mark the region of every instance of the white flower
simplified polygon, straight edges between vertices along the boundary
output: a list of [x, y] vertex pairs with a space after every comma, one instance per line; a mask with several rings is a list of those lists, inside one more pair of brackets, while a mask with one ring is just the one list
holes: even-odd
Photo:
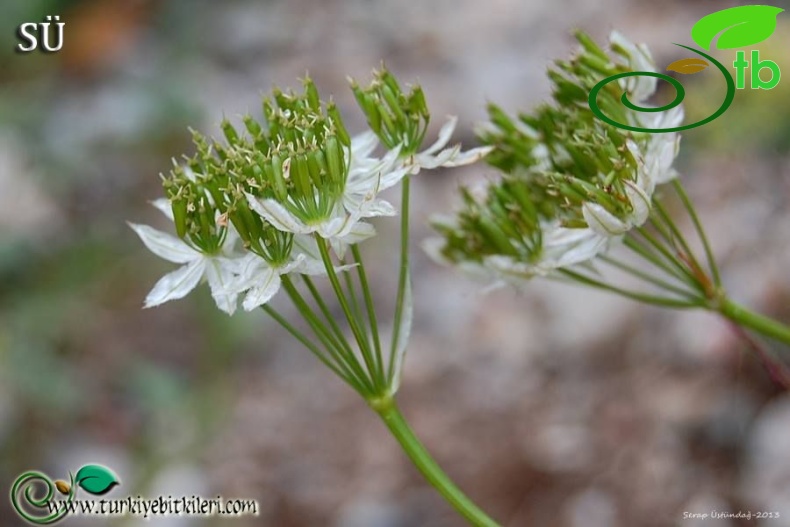
[[379, 141], [373, 132], [367, 132], [353, 137], [349, 155], [351, 159], [350, 166], [343, 195], [327, 219], [314, 223], [306, 223], [288, 210], [286, 206], [274, 199], [260, 199], [250, 194], [246, 196], [250, 206], [255, 212], [280, 231], [298, 234], [317, 234], [321, 237], [330, 241], [336, 253], [342, 257], [347, 245], [359, 243], [375, 235], [373, 226], [363, 221], [366, 218], [381, 216], [394, 216], [398, 213], [390, 203], [377, 197], [380, 192], [397, 184], [409, 173], [409, 169], [398, 164], [400, 148], [394, 149], [380, 159], [370, 155]]
[[444, 124], [440, 130], [437, 141], [421, 153], [411, 155], [403, 160], [403, 165], [409, 168], [410, 174], [417, 174], [422, 169], [434, 169], [440, 167], [456, 167], [471, 164], [481, 159], [494, 148], [489, 146], [474, 148], [462, 153], [460, 144], [445, 148], [450, 139], [457, 124], [458, 118], [450, 115], [448, 122]]
[[329, 241], [337, 254], [342, 259], [346, 246], [359, 243], [375, 235], [375, 229], [368, 223], [363, 222], [363, 207], [353, 213], [346, 210], [343, 203], [337, 203], [328, 218], [315, 223], [306, 223], [286, 209], [286, 207], [276, 200], [272, 199], [260, 199], [246, 193], [250, 208], [275, 228], [283, 232], [308, 235], [315, 234]]
[[[430, 238], [423, 243], [423, 248], [432, 259], [441, 265], [456, 265], [462, 272], [475, 279], [492, 282], [489, 288], [494, 288], [506, 283], [522, 286], [534, 276], [548, 276], [560, 269], [584, 263], [608, 249], [610, 237], [601, 235], [590, 228], [564, 228], [557, 219], [541, 223], [542, 237], [542, 244], [539, 256], [536, 260], [529, 262], [511, 256], [501, 255], [487, 255], [479, 262], [469, 260], [456, 263], [449, 261], [442, 253], [446, 240], [442, 238]], [[432, 224], [453, 228], [456, 223], [454, 218], [443, 216], [432, 217]]]
[[[292, 273], [315, 276], [320, 275], [326, 275], [326, 269], [320, 255], [316, 241], [312, 237], [296, 234], [292, 251], [287, 261], [279, 265], [273, 265], [254, 253], [249, 253], [241, 259], [238, 266], [239, 273], [231, 287], [233, 291], [239, 294], [247, 292], [242, 305], [246, 311], [250, 311], [269, 302], [279, 290], [282, 284], [281, 276]], [[353, 268], [356, 264], [350, 265], [334, 266], [335, 272], [341, 272]]]
[[650, 210], [650, 198], [640, 186], [630, 181], [625, 181], [625, 194], [631, 205], [632, 211], [623, 218], [617, 216], [607, 210], [604, 206], [594, 202], [585, 202], [582, 206], [582, 214], [589, 227], [601, 236], [620, 236], [632, 228], [640, 226], [647, 220]]
[[351, 162], [343, 197], [343, 202], [347, 211], [352, 214], [357, 213], [363, 218], [378, 216], [397, 216], [397, 211], [388, 201], [377, 199], [379, 193], [398, 184], [409, 172], [409, 168], [399, 164], [400, 147], [393, 149], [380, 159], [370, 155], [378, 144], [378, 137], [371, 131], [367, 131], [352, 138], [350, 152]]
[[[158, 281], [146, 297], [144, 307], [153, 307], [168, 301], [182, 298], [190, 292], [204, 279], [209, 283], [212, 296], [220, 309], [229, 314], [233, 314], [236, 308], [238, 294], [233, 291], [231, 286], [238, 268], [238, 259], [226, 251], [216, 255], [207, 255], [186, 244], [183, 240], [145, 225], [129, 223], [130, 227], [134, 230], [149, 250], [165, 260], [183, 265], [177, 270], [167, 274]], [[235, 233], [229, 229], [224, 247], [232, 248], [235, 242]], [[158, 200], [152, 204], [169, 215], [169, 207], [165, 206], [166, 200]]]

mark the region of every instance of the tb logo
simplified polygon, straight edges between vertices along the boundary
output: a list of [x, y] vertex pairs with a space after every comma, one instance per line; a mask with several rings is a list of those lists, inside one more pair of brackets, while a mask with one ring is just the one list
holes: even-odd
[[39, 23], [24, 23], [20, 25], [17, 31], [17, 35], [21, 43], [17, 45], [18, 52], [27, 53], [35, 50], [39, 48], [39, 38], [42, 51], [49, 52], [55, 52], [60, 50], [63, 46], [65, 22], [60, 22], [60, 16], [46, 16], [46, 21]]
[[[747, 60], [745, 51], [738, 51], [736, 55], [736, 59], [733, 65], [736, 71], [736, 85], [737, 89], [745, 89], [745, 84], [746, 70], [751, 67], [751, 89], [762, 89], [769, 90], [775, 87], [780, 83], [781, 73], [779, 66], [774, 61], [768, 60], [760, 60], [760, 52], [757, 50], [751, 50], [751, 63]], [[761, 72], [766, 69], [770, 70], [771, 76], [769, 80], [763, 80]]]
[[[681, 44], [675, 44], [699, 56], [678, 60], [669, 65], [667, 70], [683, 74], [693, 74], [702, 71], [712, 64], [720, 73], [727, 86], [727, 94], [721, 106], [711, 115], [694, 123], [668, 128], [651, 128], [618, 122], [605, 114], [598, 105], [597, 96], [608, 83], [629, 77], [650, 76], [666, 81], [675, 88], [676, 98], [668, 104], [657, 108], [635, 104], [628, 99], [628, 94], [624, 93], [621, 98], [622, 103], [631, 110], [650, 113], [670, 110], [681, 104], [685, 96], [685, 89], [679, 81], [668, 75], [656, 72], [630, 71], [607, 77], [594, 86], [588, 97], [589, 106], [596, 117], [613, 126], [634, 132], [661, 133], [679, 132], [704, 125], [721, 116], [733, 102], [737, 90], [746, 88], [746, 71], [750, 70], [750, 89], [769, 90], [779, 85], [781, 75], [780, 68], [775, 62], [767, 59], [761, 60], [759, 51], [753, 49], [748, 60], [746, 51], [738, 50], [733, 65], [736, 74], [734, 80], [726, 67], [713, 57], [701, 50]], [[766, 5], [746, 5], [717, 11], [702, 18], [692, 28], [691, 37], [700, 48], [710, 51], [713, 46], [719, 49], [733, 49], [753, 46], [769, 38], [777, 27], [777, 16], [785, 9]], [[770, 71], [770, 78], [765, 78], [761, 73], [765, 70]]]

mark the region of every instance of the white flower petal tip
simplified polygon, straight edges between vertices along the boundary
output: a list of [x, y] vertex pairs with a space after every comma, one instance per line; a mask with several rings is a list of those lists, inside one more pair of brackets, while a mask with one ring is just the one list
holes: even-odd
[[259, 199], [246, 192], [245, 196], [251, 209], [262, 217], [278, 230], [283, 232], [302, 233], [309, 233], [313, 231], [300, 220], [292, 214], [281, 204], [273, 199]]
[[172, 221], [174, 221], [174, 216], [171, 203], [169, 199], [165, 198], [161, 198], [150, 201], [150, 204], [156, 208]]
[[442, 165], [444, 167], [454, 167], [463, 166], [476, 163], [486, 157], [490, 152], [494, 150], [494, 146], [485, 146], [483, 147], [477, 147], [464, 152], [460, 152], [454, 157], [449, 160]]
[[168, 274], [167, 274], [158, 281], [147, 296], [144, 303], [144, 308], [151, 308], [162, 304], [171, 300], [181, 299], [194, 290], [200, 281], [204, 273], [205, 265], [202, 260], [196, 260]]
[[251, 311], [261, 306], [266, 304], [274, 297], [281, 287], [280, 273], [275, 269], [268, 267], [263, 267], [255, 278], [255, 284], [248, 292], [242, 304], [245, 311]]
[[147, 248], [156, 255], [170, 262], [183, 264], [192, 261], [201, 254], [190, 247], [180, 239], [176, 237], [153, 228], [149, 226], [127, 222], [127, 223], [136, 233]]
[[430, 146], [422, 152], [422, 154], [431, 155], [441, 150], [449, 141], [453, 133], [458, 122], [458, 117], [450, 115], [447, 122], [440, 129], [437, 140]]

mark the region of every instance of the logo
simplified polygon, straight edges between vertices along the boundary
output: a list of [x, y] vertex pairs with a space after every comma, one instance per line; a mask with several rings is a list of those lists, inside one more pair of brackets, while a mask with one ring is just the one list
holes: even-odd
[[[85, 465], [77, 471], [76, 475], [69, 473], [69, 481], [59, 480], [53, 481], [45, 474], [35, 471], [29, 471], [19, 476], [15, 481], [11, 490], [11, 503], [17, 514], [30, 523], [40, 525], [48, 525], [62, 520], [69, 513], [69, 508], [64, 505], [73, 503], [79, 488], [94, 496], [104, 495], [116, 485], [120, 484], [120, 480], [113, 471], [101, 465]], [[43, 515], [35, 515], [30, 509], [36, 509], [44, 511]], [[59, 500], [54, 498], [56, 491], [65, 497]], [[22, 503], [19, 498], [25, 498]]]
[[[109, 517], [134, 517], [147, 520], [153, 517], [174, 515], [196, 517], [219, 516], [226, 518], [236, 518], [246, 516], [258, 516], [259, 506], [257, 500], [241, 499], [227, 499], [221, 496], [210, 498], [199, 496], [162, 496], [147, 498], [140, 496], [117, 497], [112, 499], [102, 497], [121, 482], [113, 471], [101, 465], [92, 464], [81, 467], [76, 474], [69, 474], [68, 480], [53, 480], [41, 472], [29, 471], [19, 476], [13, 484], [10, 497], [13, 508], [20, 517], [33, 525], [47, 525], [56, 523], [68, 516]], [[77, 497], [78, 489], [86, 492], [88, 496]]]
[[[694, 123], [670, 128], [645, 128], [617, 122], [604, 114], [597, 103], [598, 94], [609, 83], [624, 78], [638, 76], [650, 76], [666, 81], [674, 87], [676, 95], [673, 101], [661, 107], [645, 107], [634, 104], [628, 98], [627, 93], [622, 93], [621, 102], [626, 108], [642, 113], [663, 112], [674, 108], [681, 104], [685, 97], [685, 90], [679, 81], [668, 75], [654, 72], [636, 71], [621, 73], [608, 77], [595, 85], [590, 92], [588, 100], [590, 108], [599, 119], [616, 127], [636, 132], [665, 133], [686, 130], [704, 125], [723, 115], [732, 103], [737, 89], [746, 89], [746, 70], [750, 70], [750, 89], [770, 90], [779, 84], [781, 77], [779, 66], [773, 61], [761, 59], [759, 50], [752, 50], [748, 60], [744, 50], [737, 51], [733, 67], [736, 73], [735, 81], [724, 65], [703, 51], [681, 44], [674, 44], [695, 53], [698, 57], [682, 59], [668, 65], [667, 70], [682, 74], [693, 74], [702, 71], [712, 64], [720, 71], [727, 84], [727, 93], [721, 106], [711, 115]], [[776, 29], [778, 15], [785, 9], [764, 5], [748, 5], [721, 10], [703, 17], [692, 28], [691, 37], [698, 46], [710, 52], [717, 36], [716, 49], [734, 49], [755, 45], [769, 38]], [[770, 78], [764, 79], [761, 73], [766, 70], [770, 72]]]

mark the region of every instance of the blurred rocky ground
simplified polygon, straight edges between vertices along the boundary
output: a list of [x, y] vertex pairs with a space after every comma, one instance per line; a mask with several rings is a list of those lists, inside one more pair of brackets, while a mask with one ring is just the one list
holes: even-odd
[[[370, 410], [278, 328], [259, 314], [225, 317], [214, 308], [206, 291], [154, 310], [139, 309], [147, 290], [169, 266], [145, 251], [124, 221], [158, 222], [146, 201], [160, 196], [157, 173], [168, 170], [170, 157], [189, 150], [188, 126], [216, 132], [219, 119], [258, 111], [260, 95], [274, 85], [289, 87], [308, 71], [324, 94], [332, 93], [355, 131], [364, 124], [346, 85], [346, 74], [363, 80], [383, 60], [401, 79], [421, 82], [434, 115], [434, 134], [447, 113], [461, 116], [457, 140], [473, 145], [472, 125], [485, 117], [484, 102], [495, 101], [510, 111], [530, 109], [548, 94], [544, 71], [550, 60], [566, 57], [574, 47], [569, 31], [580, 26], [601, 41], [613, 28], [650, 45], [660, 66], [683, 57], [671, 42], [688, 42], [692, 23], [712, 9], [710, 2], [447, 0], [420, 3], [385, 0], [272, 1], [30, 0], [6, 2], [0, 9], [0, 339], [0, 484], [6, 488], [20, 471], [36, 468], [61, 477], [88, 461], [108, 464], [122, 476], [124, 494], [218, 495], [259, 499], [262, 516], [253, 520], [162, 518], [156, 526], [246, 525], [367, 527], [456, 526], [462, 521], [419, 476]], [[413, 273], [416, 319], [400, 394], [403, 411], [439, 462], [481, 506], [508, 526], [628, 527], [785, 525], [785, 521], [683, 520], [683, 512], [775, 510], [790, 518], [790, 402], [721, 321], [705, 314], [666, 312], [579, 288], [538, 281], [522, 294], [504, 289], [484, 294], [481, 285], [431, 263], [418, 246], [429, 235], [428, 216], [455, 206], [458, 187], [495, 177], [492, 170], [483, 166], [423, 175], [413, 183]], [[738, 300], [784, 320], [790, 320], [790, 210], [788, 89], [782, 84], [771, 93], [740, 93], [731, 112], [709, 126], [687, 132], [678, 165], [712, 239], [728, 287]], [[16, 25], [56, 14], [67, 20], [64, 49], [56, 54], [12, 54]], [[376, 224], [381, 236], [365, 246], [379, 298], [395, 300], [396, 222], [384, 219]], [[784, 22], [766, 47], [779, 65], [789, 64], [790, 23]], [[5, 501], [0, 502], [0, 525], [22, 525]], [[691, 88], [688, 112], [710, 103]]]

